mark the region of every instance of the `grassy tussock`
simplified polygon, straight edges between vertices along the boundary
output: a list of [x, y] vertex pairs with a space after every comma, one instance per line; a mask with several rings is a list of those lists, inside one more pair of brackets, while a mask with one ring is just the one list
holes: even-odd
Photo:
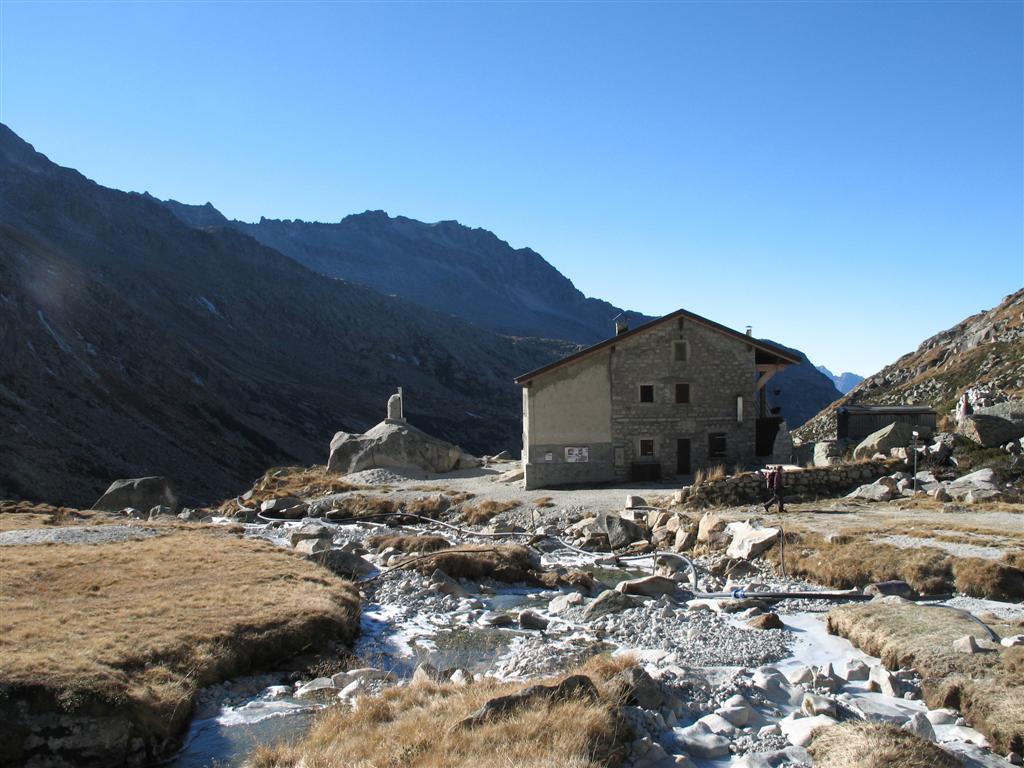
[[[859, 535], [856, 540], [844, 543], [830, 543], [818, 534], [787, 532], [785, 556], [788, 573], [810, 579], [831, 587], [845, 589], [864, 586], [874, 582], [898, 579], [905, 581], [921, 594], [939, 594], [952, 591], [954, 558], [942, 550], [926, 547], [909, 550], [873, 542], [870, 535]], [[778, 562], [780, 550], [776, 547], [769, 551], [768, 557]]]
[[516, 508], [521, 505], [516, 501], [501, 501], [487, 500], [477, 504], [464, 506], [462, 509], [462, 518], [464, 522], [469, 524], [478, 525], [488, 522], [497, 515], [503, 512]]
[[417, 498], [403, 504], [402, 510], [410, 513], [437, 519], [454, 506], [461, 504], [473, 497], [472, 493], [459, 492], [451, 494], [439, 494]]
[[551, 496], [542, 496], [535, 499], [531, 502], [531, 505], [536, 508], [549, 508], [554, 506], [554, 502]]
[[334, 501], [331, 510], [324, 515], [329, 518], [366, 518], [398, 512], [398, 507], [394, 500], [382, 496], [357, 493], [339, 498]]
[[954, 568], [956, 589], [959, 591], [973, 596], [1005, 601], [1024, 601], [1024, 569], [1010, 565], [1006, 557], [1002, 562], [975, 558], [966, 558], [957, 561]]
[[[828, 617], [829, 632], [844, 636], [867, 653], [880, 657], [888, 668], [913, 667], [923, 678], [922, 691], [926, 702], [931, 708], [948, 706], [959, 708], [970, 723], [984, 734], [1000, 754], [1024, 748], [1024, 687], [1020, 683], [1019, 671], [1022, 655], [1004, 650], [975, 654], [963, 654], [952, 649], [952, 642], [968, 633], [982, 639], [987, 637], [983, 629], [970, 618], [946, 609], [906, 603], [871, 602], [866, 604], [841, 606], [830, 611]], [[1010, 626], [995, 625], [994, 629], [1001, 634], [1014, 631]]]
[[[269, 469], [251, 488], [252, 496], [245, 503], [248, 507], [259, 506], [263, 501], [291, 496], [305, 498], [347, 492], [358, 488], [344, 480], [336, 473], [328, 473], [326, 465], [315, 465], [311, 467], [282, 467]], [[220, 506], [222, 513], [233, 513], [237, 508], [234, 498], [224, 501]]]
[[838, 725], [817, 730], [808, 749], [818, 768], [960, 768], [961, 762], [939, 747], [893, 725], [863, 722], [846, 722]]
[[307, 647], [323, 647], [335, 639], [351, 640], [359, 630], [359, 594], [351, 584], [274, 546], [212, 531], [175, 531], [150, 539], [115, 544], [12, 546], [3, 548], [3, 588], [0, 594], [0, 688], [15, 696], [27, 687], [41, 689], [66, 707], [124, 708], [145, 733], [168, 735], [181, 726], [189, 714], [195, 693], [203, 686], [274, 663]]
[[49, 504], [20, 501], [0, 501], [0, 531], [14, 530], [66, 525], [79, 523], [98, 524], [109, 522], [121, 522], [106, 513], [55, 506]]
[[[555, 703], [540, 703], [514, 711], [499, 721], [466, 728], [458, 724], [493, 697], [521, 691], [526, 684], [502, 684], [486, 681], [465, 687], [434, 683], [390, 689], [378, 696], [362, 698], [355, 709], [338, 706], [322, 714], [306, 738], [297, 744], [260, 747], [249, 760], [253, 768], [336, 768], [382, 768], [386, 766], [409, 768], [479, 768], [483, 766], [515, 766], [519, 768], [616, 768], [622, 764], [625, 743], [632, 735], [619, 714], [618, 702], [613, 693], [602, 693], [601, 700], [577, 699]], [[598, 658], [577, 671], [588, 675], [601, 690], [608, 679], [623, 668], [623, 663]]]
[[490, 578], [510, 583], [534, 581], [533, 566], [527, 548], [520, 545], [499, 544], [495, 545], [465, 545], [452, 549], [439, 551], [429, 556], [408, 561], [408, 566], [426, 574], [432, 573], [436, 568], [454, 578], [465, 578], [471, 580]]
[[400, 552], [432, 552], [450, 547], [449, 541], [442, 536], [428, 535], [378, 535], [369, 537], [366, 541], [367, 547], [372, 551], [378, 552], [388, 548], [393, 548]]

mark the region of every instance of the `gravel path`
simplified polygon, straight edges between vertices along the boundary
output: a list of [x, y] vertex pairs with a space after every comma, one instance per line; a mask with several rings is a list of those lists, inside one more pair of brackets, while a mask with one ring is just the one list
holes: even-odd
[[57, 528], [17, 530], [0, 533], [0, 546], [9, 546], [53, 543], [74, 544], [106, 544], [146, 538], [160, 534], [159, 530], [129, 525], [104, 525], [100, 526], [69, 526]]
[[911, 549], [923, 547], [932, 547], [941, 549], [957, 557], [973, 557], [994, 560], [1000, 559], [1006, 551], [995, 547], [989, 547], [963, 543], [942, 541], [938, 539], [895, 535], [872, 540], [876, 543], [890, 544], [901, 549]]
[[[587, 488], [576, 488], [528, 491], [522, 488], [522, 481], [504, 482], [499, 479], [503, 474], [520, 467], [519, 461], [499, 462], [493, 466], [457, 471], [443, 475], [433, 475], [386, 469], [371, 469], [345, 476], [345, 481], [366, 486], [385, 486], [391, 489], [389, 498], [409, 498], [440, 491], [472, 493], [478, 500], [517, 501], [529, 508], [532, 501], [542, 498], [548, 499], [553, 508], [597, 512], [622, 510], [627, 495], [639, 495], [649, 502], [658, 497], [666, 497], [679, 488], [680, 484], [639, 483]], [[372, 487], [350, 492], [357, 494], [373, 493]]]

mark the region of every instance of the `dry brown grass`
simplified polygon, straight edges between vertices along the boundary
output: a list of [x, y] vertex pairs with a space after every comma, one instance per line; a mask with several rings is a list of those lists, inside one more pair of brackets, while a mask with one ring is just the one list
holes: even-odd
[[460, 727], [460, 722], [492, 698], [521, 691], [526, 684], [501, 684], [488, 680], [465, 687], [434, 683], [388, 689], [382, 695], [361, 699], [357, 708], [334, 707], [321, 716], [305, 739], [296, 744], [259, 748], [250, 760], [254, 768], [334, 768], [341, 765], [347, 768], [480, 768], [484, 766], [514, 766], [518, 768], [615, 768], [623, 763], [625, 744], [633, 736], [622, 718], [615, 693], [607, 690], [606, 681], [623, 668], [623, 662], [598, 657], [576, 672], [588, 675], [602, 693], [598, 700], [579, 698], [556, 702], [541, 702], [512, 711], [502, 719], [470, 727]]
[[20, 501], [0, 501], [0, 531], [25, 529], [78, 524], [88, 524], [92, 525], [124, 521], [121, 517], [112, 517], [109, 513], [55, 506], [44, 503], [36, 503]]
[[498, 544], [494, 545], [464, 545], [457, 548], [442, 550], [425, 557], [413, 558], [398, 567], [410, 567], [428, 575], [438, 568], [452, 578], [463, 578], [474, 580], [489, 578], [510, 583], [531, 582], [535, 580], [535, 566], [526, 547], [512, 544]]
[[519, 507], [520, 503], [512, 500], [503, 501], [486, 500], [474, 505], [465, 505], [462, 509], [462, 520], [466, 523], [475, 525], [479, 525], [488, 522], [500, 513]]
[[818, 768], [959, 768], [963, 763], [935, 744], [890, 724], [862, 722], [845, 722], [837, 725], [817, 730], [808, 749]]
[[[894, 546], [874, 542], [872, 534], [860, 534], [852, 541], [841, 543], [829, 543], [821, 535], [787, 531], [785, 552], [787, 572], [793, 575], [813, 580], [828, 586], [843, 589], [861, 587], [874, 582], [898, 579], [905, 581], [921, 594], [939, 594], [949, 592], [953, 589], [953, 564], [955, 559], [944, 551], [934, 548], [900, 549]], [[775, 547], [766, 555], [778, 563], [779, 548]]]
[[957, 590], [969, 595], [1004, 601], [1017, 601], [1024, 600], [1024, 570], [1007, 563], [1005, 558], [1003, 562], [976, 558], [965, 558], [957, 561], [954, 567], [955, 581]]
[[367, 518], [394, 513], [398, 510], [397, 504], [391, 499], [382, 496], [357, 493], [339, 498], [333, 502], [332, 509], [326, 511], [324, 516], [328, 519], [361, 518]]
[[466, 492], [449, 493], [420, 497], [401, 505], [402, 509], [407, 512], [436, 519], [453, 507], [473, 498], [474, 494]]
[[442, 536], [428, 535], [379, 535], [369, 537], [366, 541], [367, 547], [372, 551], [380, 551], [392, 547], [400, 552], [432, 552], [450, 547], [449, 541]]
[[[337, 473], [328, 473], [326, 465], [315, 465], [310, 467], [280, 467], [270, 469], [252, 486], [250, 498], [244, 501], [247, 507], [259, 506], [263, 501], [291, 496], [302, 498], [346, 492], [359, 488], [342, 479]], [[231, 514], [238, 509], [234, 498], [224, 501], [220, 506], [221, 514]]]
[[549, 508], [555, 506], [552, 497], [548, 496], [542, 496], [535, 499], [531, 502], [532, 506], [536, 508]]
[[[971, 724], [983, 733], [1000, 753], [1024, 749], [1024, 690], [1017, 675], [1018, 656], [1005, 650], [967, 655], [953, 650], [952, 641], [970, 633], [980, 639], [988, 637], [983, 628], [968, 617], [944, 608], [901, 602], [873, 601], [865, 604], [841, 606], [830, 611], [828, 617], [829, 631], [844, 636], [867, 653], [880, 657], [890, 669], [913, 667], [923, 678], [922, 692], [929, 707], [952, 707], [960, 709]], [[1012, 627], [996, 625], [996, 632], [1010, 631]]]
[[100, 545], [37, 545], [4, 547], [0, 617], [0, 702], [32, 696], [71, 711], [112, 714], [133, 721], [141, 732], [157, 740], [177, 733], [185, 724], [198, 688], [269, 665], [304, 649], [324, 647], [332, 640], [350, 640], [358, 632], [359, 598], [355, 588], [327, 571], [271, 545], [206, 530], [172, 530], [165, 535], [138, 541]]
[[[788, 572], [832, 587], [844, 589], [864, 586], [870, 583], [895, 579], [904, 580], [920, 594], [944, 594], [956, 590], [974, 597], [1004, 600], [1024, 600], [1024, 570], [1017, 563], [1024, 560], [1016, 551], [1007, 554], [1001, 562], [976, 558], [960, 558], [935, 547], [924, 546], [912, 549], [903, 549], [875, 540], [893, 533], [945, 540], [965, 541], [977, 544], [977, 540], [950, 534], [930, 534], [927, 530], [891, 528], [859, 530], [839, 542], [830, 543], [822, 535], [789, 528], [786, 535], [786, 566]], [[950, 529], [989, 534], [993, 529], [953, 523]], [[774, 547], [766, 556], [779, 562], [779, 549]]]

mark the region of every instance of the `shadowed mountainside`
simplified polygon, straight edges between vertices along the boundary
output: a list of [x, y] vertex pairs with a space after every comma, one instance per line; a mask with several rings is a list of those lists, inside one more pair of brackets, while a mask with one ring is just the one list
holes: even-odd
[[[560, 339], [587, 344], [605, 339], [614, 332], [613, 317], [624, 311], [602, 300], [585, 297], [572, 282], [530, 248], [515, 249], [487, 229], [467, 227], [455, 221], [426, 223], [401, 216], [392, 217], [380, 210], [347, 216], [336, 224], [262, 218], [257, 224], [227, 219], [209, 203], [198, 207], [170, 200], [163, 203], [180, 218], [194, 227], [229, 226], [245, 233], [318, 272], [368, 286], [386, 294], [394, 294], [428, 308], [467, 319], [479, 326], [502, 333]], [[630, 312], [635, 325], [653, 318]]]
[[769, 403], [774, 407], [778, 407], [789, 428], [794, 429], [801, 425], [829, 403], [841, 396], [830, 378], [821, 373], [808, 359], [804, 353], [769, 339], [762, 339], [791, 353], [801, 359], [799, 365], [790, 366], [771, 379], [766, 386], [769, 393]]
[[336, 430], [361, 431], [383, 418], [387, 396], [400, 384], [407, 393], [406, 414], [412, 424], [478, 452], [517, 449], [521, 441], [520, 392], [512, 377], [574, 350], [566, 343], [505, 337], [351, 283], [322, 276], [234, 229], [192, 229], [152, 199], [99, 186], [73, 170], [58, 167], [5, 127], [0, 130], [0, 496], [90, 505], [113, 478], [157, 474], [173, 478], [186, 500], [216, 500], [246, 487], [270, 465], [325, 461], [329, 439]]
[[[363, 284], [460, 317], [493, 330], [586, 343], [601, 341], [614, 334], [612, 320], [621, 310], [603, 301], [584, 297], [568, 279], [531, 249], [513, 249], [488, 230], [468, 228], [452, 220], [430, 224], [399, 216], [392, 218], [380, 210], [351, 216], [330, 224], [263, 219], [253, 224], [227, 219], [211, 204], [189, 205], [170, 200], [163, 203], [185, 222], [196, 227], [230, 227], [246, 233], [319, 272]], [[801, 352], [789, 350], [801, 356], [803, 364], [789, 368], [772, 382], [772, 400], [792, 428], [798, 426], [841, 395], [829, 377], [816, 370]], [[652, 318], [630, 311], [631, 324], [638, 325]]]

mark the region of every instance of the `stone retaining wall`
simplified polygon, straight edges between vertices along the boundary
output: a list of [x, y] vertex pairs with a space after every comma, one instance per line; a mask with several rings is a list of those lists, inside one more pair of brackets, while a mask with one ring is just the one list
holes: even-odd
[[[784, 474], [785, 492], [784, 497], [787, 502], [806, 501], [830, 497], [842, 496], [863, 484], [872, 482], [905, 467], [902, 460], [886, 460], [788, 471]], [[694, 508], [764, 503], [769, 496], [764, 475], [757, 473], [750, 473], [702, 483], [695, 488], [691, 486], [684, 488], [681, 494], [683, 505]]]

